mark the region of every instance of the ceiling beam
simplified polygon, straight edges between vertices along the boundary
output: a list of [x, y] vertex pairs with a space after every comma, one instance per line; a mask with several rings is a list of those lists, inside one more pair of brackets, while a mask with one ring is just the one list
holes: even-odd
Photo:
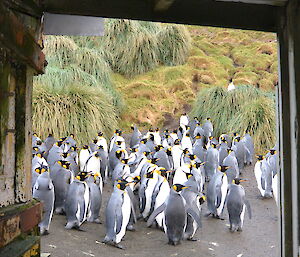
[[82, 15], [117, 18], [121, 18], [142, 20], [179, 23], [233, 28], [257, 30], [275, 32], [277, 25], [278, 10], [280, 7], [265, 5], [251, 4], [236, 2], [218, 2], [211, 0], [177, 0], [173, 2], [169, 0], [159, 0], [159, 2], [171, 2], [170, 6], [166, 9], [161, 10], [157, 10], [157, 0], [67, 0], [55, 1], [57, 0], [44, 0], [44, 7], [45, 11], [53, 13]]

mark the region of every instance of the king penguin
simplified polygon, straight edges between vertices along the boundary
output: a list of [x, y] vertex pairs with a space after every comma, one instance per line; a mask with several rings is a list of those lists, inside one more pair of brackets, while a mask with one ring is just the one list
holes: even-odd
[[207, 205], [209, 213], [208, 212], [206, 216], [210, 215], [210, 214], [215, 218], [220, 218], [224, 208], [226, 196], [227, 196], [228, 184], [226, 173], [225, 173], [228, 168], [227, 166], [219, 166], [217, 171], [209, 182], [207, 189]]
[[89, 205], [87, 217], [87, 221], [89, 222], [100, 223], [99, 216], [102, 200], [102, 194], [103, 184], [101, 174], [97, 173], [93, 175], [89, 176], [86, 180], [87, 183], [89, 188]]
[[247, 207], [247, 209], [249, 216], [250, 220], [251, 218], [251, 210], [250, 205], [248, 201], [245, 197], [245, 192], [244, 188], [239, 183], [245, 181], [238, 178], [237, 178], [233, 180], [235, 181], [229, 187], [227, 198], [227, 208], [229, 216], [230, 226], [230, 230], [233, 232], [238, 231], [242, 231], [242, 229], [244, 221], [245, 210]]
[[151, 226], [156, 216], [160, 213], [164, 211], [165, 218], [164, 231], [168, 238], [168, 244], [176, 246], [180, 243], [183, 237], [187, 222], [187, 214], [191, 215], [195, 220], [200, 227], [201, 223], [200, 218], [198, 214], [193, 210], [191, 208], [187, 208], [185, 200], [181, 194], [181, 192], [186, 186], [179, 184], [175, 184], [170, 191], [169, 197], [167, 198], [166, 202], [159, 207], [152, 213], [147, 222], [147, 226]]
[[131, 190], [125, 190], [129, 184], [126, 180], [119, 180], [115, 183], [113, 192], [108, 202], [105, 213], [106, 217], [106, 233], [103, 243], [111, 245], [121, 249], [125, 249], [120, 243], [125, 234], [127, 225], [128, 225], [131, 213], [133, 200], [132, 197], [134, 197]]
[[54, 205], [54, 187], [51, 179], [48, 172], [46, 171], [45, 171], [38, 177], [35, 184], [33, 188], [33, 198], [39, 199], [43, 204], [43, 218], [39, 225], [40, 230], [40, 234], [43, 235], [49, 234], [49, 228], [51, 221], [53, 213]]
[[89, 196], [90, 196], [89, 191], [89, 187], [85, 180], [89, 175], [87, 172], [81, 171], [76, 177], [76, 179], [70, 184], [67, 195], [66, 199], [65, 208], [67, 223], [65, 227], [67, 229], [72, 229], [72, 228], [80, 230], [80, 225], [86, 220], [89, 208], [89, 201], [90, 203]]
[[260, 155], [258, 155], [257, 158], [258, 159], [255, 165], [254, 170], [255, 178], [256, 176], [257, 186], [258, 188], [262, 197], [267, 198], [272, 198], [272, 172], [264, 156]]

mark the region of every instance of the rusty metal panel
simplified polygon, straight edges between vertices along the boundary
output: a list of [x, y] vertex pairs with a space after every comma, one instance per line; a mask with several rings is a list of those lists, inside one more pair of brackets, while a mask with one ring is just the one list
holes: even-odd
[[39, 202], [30, 208], [24, 210], [20, 215], [20, 228], [22, 232], [26, 232], [30, 231], [33, 227], [37, 226], [41, 220], [42, 214], [42, 210], [43, 208], [41, 203]]
[[21, 234], [20, 223], [20, 217], [18, 216], [13, 216], [8, 219], [2, 220], [0, 220], [0, 235], [1, 233], [0, 242], [0, 247], [2, 247], [6, 245], [10, 242], [14, 240], [15, 238]]

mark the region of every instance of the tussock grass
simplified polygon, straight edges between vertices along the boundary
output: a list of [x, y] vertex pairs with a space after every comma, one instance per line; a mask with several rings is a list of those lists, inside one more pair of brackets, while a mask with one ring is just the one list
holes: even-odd
[[265, 93], [262, 91], [251, 86], [238, 86], [235, 90], [227, 92], [227, 91], [220, 87], [214, 87], [207, 89], [201, 91], [196, 99], [192, 113], [193, 116], [197, 116], [201, 121], [210, 116], [214, 125], [214, 133], [216, 137], [223, 133], [230, 133], [237, 132], [241, 134], [244, 134], [247, 128], [250, 129], [256, 143], [256, 151], [262, 151], [271, 148], [275, 142], [275, 102], [274, 95]]
[[191, 46], [191, 38], [189, 33], [187, 29], [182, 25], [169, 25], [162, 28], [162, 30], [158, 34], [159, 59], [162, 64], [170, 66], [181, 65], [185, 63], [187, 59]]
[[33, 92], [33, 130], [37, 132], [43, 138], [47, 137], [49, 133], [53, 133], [56, 138], [64, 136], [74, 133], [79, 144], [82, 144], [88, 142], [98, 134], [96, 132], [103, 131], [107, 137], [111, 135], [112, 131], [117, 127], [117, 120], [115, 108], [101, 88], [99, 88], [74, 84], [67, 86], [58, 88], [48, 87], [44, 85], [35, 84]]

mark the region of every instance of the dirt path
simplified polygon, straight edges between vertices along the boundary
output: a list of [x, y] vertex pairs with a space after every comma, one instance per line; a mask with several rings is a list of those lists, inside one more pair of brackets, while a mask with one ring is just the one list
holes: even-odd
[[[146, 227], [145, 222], [140, 221], [136, 225], [137, 231], [133, 232], [127, 232], [122, 243], [126, 248], [126, 250], [121, 250], [102, 244], [101, 241], [104, 237], [105, 233], [105, 229], [104, 224], [96, 224], [86, 223], [81, 226], [86, 232], [64, 229], [65, 221], [65, 217], [61, 216], [55, 215], [52, 222], [49, 235], [42, 237], [42, 252], [51, 253], [51, 257], [62, 257], [69, 256], [76, 257], [93, 256], [100, 257], [108, 256], [112, 257], [123, 256], [152, 257], [165, 256], [192, 257], [196, 256], [207, 257], [211, 256], [230, 257], [275, 257], [279, 255], [278, 244], [279, 237], [278, 232], [278, 211], [274, 199], [264, 200], [260, 200], [253, 173], [253, 166], [247, 168], [243, 177], [249, 180], [244, 183], [247, 197], [251, 203], [253, 217], [251, 221], [245, 214], [245, 219], [243, 232], [233, 233], [229, 233], [228, 225], [227, 208], [225, 211], [225, 220], [218, 220], [207, 217], [203, 217], [202, 221], [203, 225], [202, 229], [199, 229], [196, 236], [200, 240], [196, 242], [183, 241], [181, 245], [175, 247], [167, 245], [167, 239], [164, 233], [155, 229], [150, 229]], [[111, 192], [107, 186], [104, 191], [104, 196], [100, 219], [103, 223], [105, 219], [103, 213], [109, 196]], [[206, 212], [206, 204], [203, 211]]]

